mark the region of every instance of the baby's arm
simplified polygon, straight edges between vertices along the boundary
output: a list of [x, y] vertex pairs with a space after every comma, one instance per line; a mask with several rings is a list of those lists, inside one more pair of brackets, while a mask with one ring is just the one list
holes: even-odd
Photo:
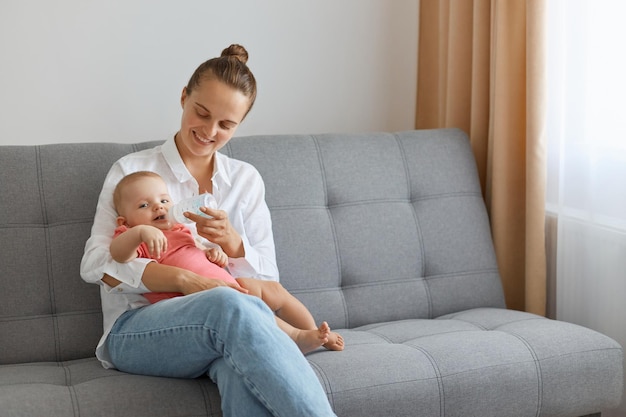
[[116, 262], [123, 263], [129, 262], [137, 257], [137, 249], [142, 243], [146, 243], [148, 249], [151, 256], [155, 258], [160, 258], [161, 254], [167, 250], [167, 239], [161, 230], [152, 226], [146, 225], [138, 225], [129, 229], [113, 239], [110, 246], [110, 252], [112, 257]]
[[227, 265], [228, 261], [228, 257], [224, 251], [217, 247], [211, 247], [213, 248], [206, 249], [205, 252], [207, 259], [211, 262], [223, 268]]

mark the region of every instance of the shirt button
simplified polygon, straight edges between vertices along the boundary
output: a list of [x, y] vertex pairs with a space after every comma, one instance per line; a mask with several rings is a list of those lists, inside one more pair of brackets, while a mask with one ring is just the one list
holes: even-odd
[[117, 288], [118, 293], [119, 292], [123, 292], [123, 289], [121, 288]]
[[229, 265], [228, 263], [229, 267], [234, 267], [234, 263], [229, 263]]

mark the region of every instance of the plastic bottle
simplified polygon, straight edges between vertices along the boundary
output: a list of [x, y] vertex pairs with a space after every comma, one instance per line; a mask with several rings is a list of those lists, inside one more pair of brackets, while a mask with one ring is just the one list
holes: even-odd
[[178, 223], [191, 223], [193, 222], [182, 214], [185, 212], [189, 212], [211, 218], [200, 210], [200, 207], [206, 207], [216, 209], [217, 207], [217, 202], [213, 195], [209, 193], [205, 193], [197, 196], [182, 200], [171, 207], [168, 214], [172, 221]]

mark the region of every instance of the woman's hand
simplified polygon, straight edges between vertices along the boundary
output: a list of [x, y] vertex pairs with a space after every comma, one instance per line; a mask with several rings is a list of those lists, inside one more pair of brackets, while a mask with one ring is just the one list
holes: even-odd
[[196, 228], [199, 235], [214, 243], [219, 245], [229, 257], [236, 258], [240, 258], [245, 256], [242, 238], [229, 221], [228, 215], [224, 210], [213, 209], [201, 206], [200, 210], [212, 218], [188, 212], [183, 213], [185, 216], [196, 223]]

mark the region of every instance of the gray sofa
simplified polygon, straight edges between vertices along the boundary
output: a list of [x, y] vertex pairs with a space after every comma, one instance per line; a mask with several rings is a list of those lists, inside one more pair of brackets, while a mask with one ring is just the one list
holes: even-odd
[[[394, 133], [236, 137], [222, 151], [256, 166], [264, 178], [272, 216], [281, 282], [310, 308], [317, 320], [326, 320], [344, 336], [347, 346], [343, 352], [315, 351], [307, 356], [339, 417], [388, 416], [506, 417], [577, 416], [597, 413], [620, 404], [623, 388], [622, 347], [612, 339], [586, 328], [505, 308], [487, 216], [477, 180], [474, 159], [466, 136], [457, 129], [444, 129]], [[111, 164], [123, 155], [158, 143], [127, 144], [101, 143], [0, 147], [0, 416], [220, 416], [219, 392], [209, 378], [186, 380], [131, 375], [102, 368], [93, 355], [102, 327], [98, 287], [82, 282], [78, 268], [91, 225], [102, 181]]]

